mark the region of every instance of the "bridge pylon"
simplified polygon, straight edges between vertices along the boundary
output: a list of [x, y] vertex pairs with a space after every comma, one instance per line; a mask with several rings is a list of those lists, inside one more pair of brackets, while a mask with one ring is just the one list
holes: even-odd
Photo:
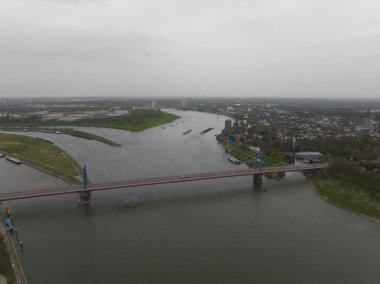
[[[255, 159], [254, 167], [256, 171], [259, 167], [260, 173], [262, 170], [263, 161], [263, 157], [262, 153], [258, 152], [256, 152]], [[262, 178], [263, 174], [258, 174], [253, 176], [253, 182], [255, 186], [260, 186], [262, 183]]]
[[91, 193], [87, 188], [87, 184], [88, 180], [87, 175], [86, 165], [84, 165], [83, 168], [83, 191], [80, 192], [80, 203], [85, 203], [85, 204], [89, 203], [91, 195]]
[[263, 161], [263, 157], [262, 153], [258, 152], [256, 152], [255, 159], [255, 161], [254, 166], [255, 170], [258, 169], [258, 166], [261, 172], [262, 170]]

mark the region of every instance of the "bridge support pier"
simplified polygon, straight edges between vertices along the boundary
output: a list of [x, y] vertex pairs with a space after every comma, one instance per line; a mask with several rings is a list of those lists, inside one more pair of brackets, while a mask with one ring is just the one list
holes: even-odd
[[91, 197], [91, 193], [87, 188], [87, 179], [88, 181], [86, 167], [84, 164], [83, 171], [83, 188], [84, 190], [80, 192], [80, 203], [89, 203]]
[[261, 186], [262, 182], [262, 180], [263, 174], [257, 174], [259, 175], [255, 175], [254, 174], [253, 179], [254, 186]]
[[[256, 171], [259, 167], [260, 173], [262, 170], [263, 160], [263, 156], [260, 152], [256, 152], [255, 159], [254, 167]], [[262, 178], [263, 174], [258, 174], [253, 176], [253, 183], [255, 187], [261, 186], [262, 182]]]
[[81, 192], [80, 193], [80, 203], [89, 203], [91, 195], [91, 192], [90, 192], [86, 190]]

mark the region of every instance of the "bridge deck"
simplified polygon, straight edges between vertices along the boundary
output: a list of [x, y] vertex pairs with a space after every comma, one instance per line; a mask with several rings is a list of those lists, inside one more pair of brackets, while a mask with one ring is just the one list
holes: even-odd
[[[98, 184], [94, 184], [90, 186], [89, 191], [99, 191], [137, 187], [149, 186], [165, 184], [188, 182], [195, 181], [216, 179], [258, 175], [263, 174], [290, 172], [300, 172], [314, 170], [318, 170], [326, 168], [328, 164], [316, 164], [314, 165], [310, 165], [296, 166], [292, 165], [288, 166], [273, 167], [263, 168], [262, 171], [252, 169], [231, 171], [213, 172], [201, 173], [185, 175], [181, 175], [162, 177], [158, 177], [138, 179], [117, 182]], [[6, 201], [45, 197], [72, 194], [77, 194], [84, 190], [81, 186], [75, 186], [51, 189], [45, 189], [22, 191], [0, 194], [0, 202]]]

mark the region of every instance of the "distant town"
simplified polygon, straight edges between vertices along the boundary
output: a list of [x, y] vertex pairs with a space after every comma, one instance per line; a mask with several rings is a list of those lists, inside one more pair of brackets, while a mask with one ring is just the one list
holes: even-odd
[[[173, 108], [222, 114], [235, 119], [235, 128], [242, 134], [248, 134], [252, 128], [275, 127], [277, 131], [276, 136], [280, 139], [314, 139], [318, 137], [331, 137], [340, 138], [345, 137], [366, 136], [374, 138], [380, 138], [380, 101], [369, 101], [365, 104], [347, 100], [327, 101], [323, 106], [319, 103], [314, 104], [313, 100], [301, 99], [290, 99], [286, 101], [282, 99], [253, 99], [249, 100], [215, 99], [192, 99], [182, 100], [160, 98], [155, 100], [147, 99], [120, 99], [90, 98], [34, 99], [25, 98], [13, 99], [6, 99], [4, 96], [0, 102], [0, 120], [47, 120], [73, 121], [91, 119], [100, 119], [126, 115], [132, 110], [143, 109]], [[263, 140], [266, 137], [253, 129], [252, 136]]]
[[[39, 127], [54, 121], [64, 124], [69, 124], [75, 122], [98, 121], [105, 121], [120, 117], [131, 117], [139, 110], [152, 110], [171, 108], [215, 113], [229, 116], [233, 121], [225, 131], [225, 135], [236, 135], [238, 143], [257, 149], [261, 149], [270, 155], [279, 156], [278, 152], [295, 151], [320, 151], [326, 155], [343, 156], [349, 159], [376, 160], [380, 154], [373, 151], [368, 151], [361, 146], [350, 150], [351, 141], [361, 142], [357, 138], [373, 143], [380, 138], [380, 102], [376, 100], [361, 101], [355, 100], [332, 100], [257, 98], [248, 99], [208, 98], [203, 99], [189, 98], [185, 99], [165, 98], [101, 98], [97, 97], [89, 98], [52, 98], [48, 99], [40, 98], [26, 98], [10, 99], [3, 97], [0, 103], [0, 128], [18, 127], [20, 124], [14, 122], [38, 122]], [[344, 148], [337, 151], [333, 148], [325, 146], [331, 141], [335, 141]], [[29, 124], [23, 124], [27, 128]]]

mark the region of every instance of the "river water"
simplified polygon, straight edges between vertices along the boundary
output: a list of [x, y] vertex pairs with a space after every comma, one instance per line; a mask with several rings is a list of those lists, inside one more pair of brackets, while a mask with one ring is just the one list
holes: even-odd
[[[6, 203], [10, 208], [24, 244], [24, 250], [18, 252], [30, 284], [42, 283], [380, 283], [380, 225], [329, 204], [314, 195], [308, 186], [302, 173], [290, 173], [280, 182], [265, 179], [261, 189], [254, 188], [250, 177], [169, 185], [94, 193], [91, 205], [78, 205], [78, 196], [66, 196]], [[87, 130], [119, 142], [123, 147], [115, 148], [96, 142], [63, 135], [26, 133], [53, 141], [68, 152], [81, 164], [86, 164], [90, 181], [94, 183], [124, 180], [132, 178], [160, 176], [242, 168], [228, 162], [222, 146], [217, 143], [215, 136], [223, 128], [226, 117], [206, 113], [171, 111], [183, 117], [175, 123], [137, 133], [108, 129], [91, 128]], [[0, 192], [64, 186], [64, 182], [23, 165], [18, 167], [0, 158]], [[213, 131], [201, 136], [195, 134], [208, 127], [215, 127]], [[186, 129], [194, 129], [190, 134], [181, 135]]]

